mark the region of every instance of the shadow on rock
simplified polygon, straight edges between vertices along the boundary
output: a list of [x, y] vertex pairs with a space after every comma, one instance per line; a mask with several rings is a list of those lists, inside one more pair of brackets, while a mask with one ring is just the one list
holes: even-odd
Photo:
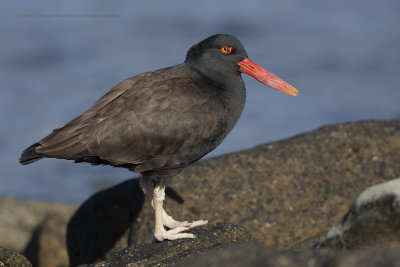
[[70, 212], [60, 213], [52, 213], [48, 214], [38, 227], [35, 230], [23, 253], [34, 266], [44, 267], [63, 266], [68, 266], [69, 262], [66, 246], [66, 226], [73, 213], [71, 210]]
[[70, 259], [70, 265], [75, 266], [79, 264], [88, 263], [107, 258], [109, 254], [129, 246], [129, 235], [130, 227], [137, 218], [142, 208], [144, 200], [144, 196], [139, 184], [139, 179], [133, 179], [115, 186], [106, 190], [100, 191], [85, 201], [72, 217], [67, 226], [67, 246]]

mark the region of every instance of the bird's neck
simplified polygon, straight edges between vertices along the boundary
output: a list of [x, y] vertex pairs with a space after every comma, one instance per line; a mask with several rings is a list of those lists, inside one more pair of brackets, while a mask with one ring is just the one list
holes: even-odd
[[239, 72], [225, 73], [227, 72], [218, 72], [217, 70], [211, 71], [205, 67], [202, 67], [202, 65], [190, 64], [190, 62], [183, 63], [192, 71], [199, 75], [201, 79], [207, 80], [209, 83], [214, 85], [220, 92], [222, 96], [226, 95], [226, 97], [237, 97], [244, 94], [245, 97], [245, 89], [243, 81], [241, 76]]
[[226, 129], [228, 134], [233, 127], [241, 116], [246, 100], [246, 91], [244, 83], [242, 78], [240, 74], [235, 75], [231, 75], [225, 78], [221, 76], [214, 77], [210, 76], [210, 72], [204, 71], [203, 72], [201, 68], [191, 67], [199, 77], [200, 79], [204, 79], [208, 80], [208, 83], [213, 84], [218, 93], [219, 96], [227, 110], [227, 121], [226, 121], [228, 129]]

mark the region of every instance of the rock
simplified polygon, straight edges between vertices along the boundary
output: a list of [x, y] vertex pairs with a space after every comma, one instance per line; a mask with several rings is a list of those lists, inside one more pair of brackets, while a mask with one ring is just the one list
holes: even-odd
[[[138, 179], [133, 179], [99, 192], [95, 194], [82, 204], [73, 216], [68, 224], [67, 242], [69, 255], [72, 266], [83, 263], [88, 263], [103, 259], [107, 259], [116, 252], [134, 243], [132, 239], [136, 239], [136, 235], [143, 235], [135, 229], [136, 225], [141, 223], [141, 217], [139, 217], [144, 201], [144, 196]], [[167, 197], [176, 201], [181, 204], [183, 201], [176, 192], [167, 187], [166, 192]], [[149, 225], [149, 229], [151, 229], [154, 218], [149, 214], [149, 222], [143, 222]], [[152, 239], [151, 234], [148, 239], [145, 243], [149, 243]]]
[[[209, 219], [211, 223], [224, 221], [244, 226], [263, 245], [284, 249], [295, 247], [300, 243], [308, 241], [310, 245], [316, 242], [315, 237], [329, 230], [332, 222], [339, 221], [355, 198], [368, 186], [393, 179], [400, 175], [400, 121], [365, 121], [359, 122], [326, 126], [314, 131], [276, 142], [260, 145], [252, 149], [201, 161], [186, 169], [177, 176], [168, 192], [177, 192], [178, 196], [166, 198], [164, 208], [177, 220]], [[71, 259], [77, 259], [76, 263], [85, 263], [100, 259], [106, 259], [119, 248], [147, 243], [151, 240], [154, 223], [154, 215], [153, 210], [148, 202], [142, 207], [144, 199], [136, 178], [106, 190], [88, 200], [75, 215], [68, 228], [68, 243]]]
[[334, 259], [334, 266], [341, 267], [400, 267], [400, 249], [390, 249], [386, 247], [364, 247], [364, 248], [349, 252], [339, 253], [337, 255]]
[[[400, 267], [400, 258], [399, 256], [400, 250], [393, 250], [381, 247], [370, 247], [355, 251], [351, 253], [345, 252], [337, 252], [326, 250], [321, 250], [291, 251], [281, 251], [274, 248], [264, 248], [252, 246], [241, 246], [238, 247], [220, 250], [192, 257], [176, 264], [171, 266], [182, 267], [188, 266], [195, 267], [206, 267], [210, 266], [227, 267], [240, 267], [244, 266], [261, 267], [275, 267], [279, 266], [290, 267], [348, 267], [375, 267], [379, 266], [392, 267]], [[131, 265], [134, 266], [141, 266], [139, 265]], [[150, 266], [157, 266], [155, 264]]]
[[6, 247], [15, 251], [22, 252], [25, 248], [34, 230], [43, 220], [48, 214], [56, 212], [59, 213], [67, 213], [76, 209], [72, 206], [63, 204], [58, 204], [34, 201], [24, 201], [9, 197], [4, 197], [0, 199], [0, 245]]
[[58, 266], [56, 267], [69, 266], [69, 259], [66, 246], [66, 232], [67, 224], [72, 215], [72, 212], [60, 213], [50, 213], [39, 226], [35, 230], [30, 241], [27, 246], [23, 254], [31, 261], [34, 266], [43, 267], [51, 267]]
[[14, 266], [23, 267], [32, 267], [32, 264], [22, 255], [18, 253], [0, 246], [0, 266], [3, 267], [16, 267]]
[[[365, 121], [361, 122], [325, 126], [317, 130], [288, 139], [258, 146], [251, 149], [202, 161], [190, 168], [185, 169], [174, 181], [173, 187], [185, 201], [183, 206], [169, 199], [166, 200], [165, 207], [170, 214], [178, 219], [208, 219], [212, 222], [219, 221], [226, 221], [243, 226], [264, 245], [280, 248], [289, 248], [304, 240], [327, 231], [334, 221], [339, 221], [358, 194], [368, 186], [393, 179], [400, 176], [400, 121]], [[151, 232], [148, 225], [140, 224], [137, 230], [148, 235], [135, 242], [141, 243], [149, 239]], [[148, 208], [142, 212], [150, 212], [147, 218], [153, 218], [152, 210]], [[144, 219], [145, 215], [138, 215]]]
[[328, 266], [328, 264], [336, 253], [327, 251], [316, 252], [316, 251], [309, 250], [301, 252], [289, 251], [281, 251], [274, 248], [268, 248], [245, 245], [232, 248], [218, 250], [203, 254], [194, 256], [177, 263], [172, 266], [181, 267], [189, 266], [194, 267], [206, 267], [210, 266], [227, 267], [240, 267], [244, 266], [261, 267], [274, 267], [278, 266], [291, 267], [309, 266], [318, 267]]
[[400, 178], [384, 183], [375, 185], [364, 190], [352, 205], [347, 213], [343, 218], [342, 221], [329, 230], [327, 234], [321, 238], [321, 240], [315, 244], [315, 248], [348, 249], [354, 249], [362, 246], [377, 245], [382, 245], [388, 247], [400, 248]]
[[247, 231], [242, 227], [225, 223], [219, 223], [211, 225], [207, 225], [190, 230], [198, 237], [194, 239], [182, 239], [171, 241], [165, 241], [157, 243], [137, 246], [138, 247], [130, 247], [120, 251], [113, 256], [108, 260], [104, 262], [100, 262], [89, 265], [90, 266], [149, 266], [166, 266], [178, 262], [187, 257], [213, 250], [235, 246], [242, 244], [251, 242], [252, 239]]

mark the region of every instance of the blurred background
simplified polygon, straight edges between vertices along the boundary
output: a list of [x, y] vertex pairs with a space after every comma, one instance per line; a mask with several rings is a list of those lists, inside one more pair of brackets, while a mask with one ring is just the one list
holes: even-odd
[[268, 88], [249, 77], [244, 77], [248, 93], [247, 104], [238, 124], [222, 145], [208, 156], [214, 156], [253, 147], [258, 144], [289, 137], [327, 124], [372, 119], [395, 119], [400, 117], [400, 2], [396, 0], [347, 0], [325, 1], [318, 0], [242, 1], [237, 0], [225, 1], [206, 0], [198, 1], [171, 0], [167, 1], [105, 1], [101, 0], [79, 1], [37, 1], [19, 0], [4, 2], [0, 14], [0, 138], [0, 196], [11, 196], [69, 203], [76, 203], [84, 200], [101, 187], [118, 183], [134, 176], [130, 171], [108, 167], [95, 167], [63, 160], [46, 159], [27, 166], [19, 166], [18, 159], [23, 149], [42, 138], [54, 128], [82, 113], [113, 86], [130, 76], [183, 62], [186, 52], [190, 46], [215, 33], [226, 33], [234, 35], [242, 41], [251, 59], [296, 87], [300, 92], [297, 97], [286, 95]]

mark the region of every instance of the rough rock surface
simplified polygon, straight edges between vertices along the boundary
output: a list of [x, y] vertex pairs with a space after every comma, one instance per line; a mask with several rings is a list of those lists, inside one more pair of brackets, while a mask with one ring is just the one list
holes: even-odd
[[[186, 169], [175, 178], [172, 188], [179, 194], [184, 203], [167, 198], [165, 202], [165, 210], [178, 220], [210, 219], [210, 223], [224, 221], [244, 226], [262, 244], [279, 248], [289, 248], [310, 238], [318, 236], [329, 230], [333, 223], [339, 221], [355, 198], [368, 186], [393, 179], [400, 176], [400, 121], [365, 121], [353, 123], [331, 125], [281, 141], [260, 145], [251, 149], [202, 161]], [[132, 199], [132, 192], [140, 192], [137, 180], [130, 180], [119, 186], [104, 191], [102, 197], [92, 205], [85, 203], [87, 210], [94, 210], [90, 215], [83, 213], [77, 217], [88, 218], [98, 212], [103, 217], [116, 222], [122, 217], [125, 229], [119, 229], [113, 240], [126, 239], [131, 246], [149, 242], [152, 238], [154, 215], [150, 204], [146, 202], [142, 210], [142, 203]], [[112, 235], [115, 229], [106, 227], [107, 222], [94, 219], [85, 225], [86, 232], [68, 235], [71, 246], [80, 246], [84, 240], [101, 232], [104, 237]], [[128, 207], [109, 213], [110, 206], [114, 205], [114, 196], [118, 196], [117, 205], [131, 204], [132, 209], [128, 219], [126, 211]], [[133, 222], [129, 228], [128, 221]]]
[[[204, 255], [197, 255], [171, 266], [182, 267], [190, 266], [193, 267], [207, 267], [211, 266], [226, 267], [240, 267], [244, 266], [261, 267], [354, 267], [400, 267], [400, 250], [389, 249], [381, 247], [369, 247], [351, 252], [337, 252], [326, 250], [320, 250], [290, 251], [282, 251], [272, 248], [265, 248], [250, 246], [243, 246], [239, 247], [231, 248], [211, 252]], [[161, 264], [158, 266], [164, 266]]]
[[[366, 121], [362, 122], [324, 126], [317, 130], [280, 141], [261, 145], [251, 149], [202, 161], [186, 169], [175, 178], [174, 184], [168, 189], [165, 204], [166, 211], [178, 220], [209, 219], [211, 225], [222, 221], [244, 226], [260, 244], [279, 249], [297, 248], [302, 249], [311, 247], [321, 235], [342, 218], [351, 204], [364, 189], [372, 185], [400, 177], [400, 121]], [[85, 202], [74, 215], [69, 224], [67, 238], [71, 264], [85, 263], [112, 258], [115, 252], [128, 246], [133, 246], [137, 249], [151, 242], [154, 223], [154, 213], [149, 203], [145, 201], [137, 180], [133, 179], [104, 191], [98, 193]], [[0, 218], [8, 218], [13, 211], [5, 212], [0, 208]], [[384, 203], [395, 203], [388, 198]], [[203, 228], [189, 230], [195, 233]]]
[[0, 246], [0, 266], [3, 267], [17, 267], [15, 266], [22, 267], [32, 267], [32, 264], [22, 255], [18, 253]]
[[235, 246], [245, 243], [249, 243], [252, 240], [248, 232], [242, 227], [225, 223], [219, 223], [211, 225], [207, 225], [193, 229], [192, 232], [196, 235], [196, 239], [183, 239], [171, 241], [165, 241], [157, 243], [137, 246], [128, 248], [120, 251], [113, 256], [110, 260], [103, 262], [99, 262], [89, 266], [102, 266], [106, 267], [115, 266], [163, 266], [178, 262], [187, 257], [194, 254], [203, 253], [207, 251]]
[[350, 208], [346, 215], [343, 217], [342, 221], [329, 230], [327, 234], [321, 238], [321, 240], [315, 244], [315, 248], [346, 249], [352, 249], [365, 246], [380, 245], [387, 247], [400, 248], [400, 178], [384, 183], [375, 185], [363, 191]]
[[[305, 246], [300, 250], [290, 250], [284, 251], [273, 248], [257, 247], [249, 244], [253, 241], [249, 238], [244, 238], [245, 245], [237, 247], [226, 249], [226, 240], [215, 239], [216, 234], [214, 228], [222, 228], [211, 226], [191, 230], [200, 238], [196, 240], [186, 240], [162, 242], [158, 244], [148, 245], [142, 245], [135, 248], [129, 248], [116, 253], [110, 260], [93, 264], [91, 266], [176, 266], [192, 266], [196, 267], [207, 266], [272, 266], [277, 267], [283, 266], [287, 267], [296, 266], [330, 267], [341, 266], [357, 267], [382, 266], [400, 266], [400, 178], [369, 187], [360, 194], [351, 206], [349, 212], [344, 216], [343, 220], [325, 234], [315, 246], [313, 250]], [[218, 243], [223, 245], [209, 247], [210, 238], [212, 244]]]
[[44, 219], [47, 216], [51, 213], [70, 213], [76, 208], [69, 205], [32, 201], [24, 201], [9, 197], [4, 197], [0, 199], [0, 245], [18, 252], [22, 252], [25, 248], [34, 230]]

